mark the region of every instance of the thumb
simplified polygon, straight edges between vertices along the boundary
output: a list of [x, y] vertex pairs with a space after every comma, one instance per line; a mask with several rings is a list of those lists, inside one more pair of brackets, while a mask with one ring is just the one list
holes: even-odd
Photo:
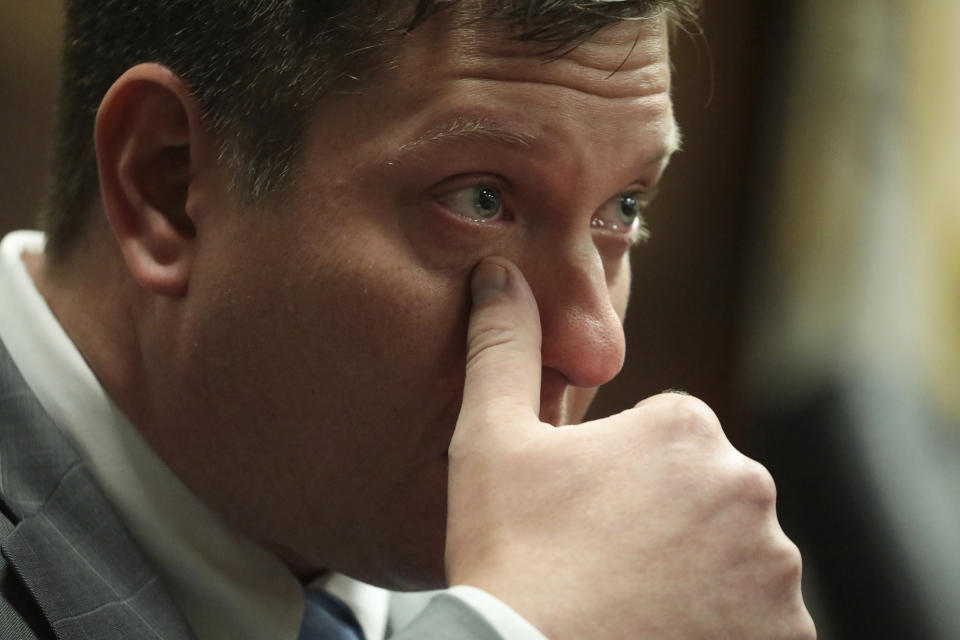
[[464, 438], [480, 427], [487, 432], [517, 424], [517, 418], [538, 421], [541, 377], [541, 329], [536, 302], [529, 286], [517, 267], [503, 257], [485, 258], [475, 267], [471, 277], [472, 305], [467, 335], [466, 371], [462, 404], [455, 437]]

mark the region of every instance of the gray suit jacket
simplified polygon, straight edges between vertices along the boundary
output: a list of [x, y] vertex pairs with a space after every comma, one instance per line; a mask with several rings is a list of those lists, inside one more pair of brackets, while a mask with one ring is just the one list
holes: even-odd
[[[195, 638], [161, 581], [123, 525], [78, 454], [53, 423], [23, 379], [0, 340], [0, 559], [0, 639], [5, 640], [35, 639], [80, 640], [124, 640], [147, 639], [184, 640]], [[415, 621], [395, 636], [393, 640], [502, 640], [485, 619], [456, 598], [442, 595], [435, 598]]]

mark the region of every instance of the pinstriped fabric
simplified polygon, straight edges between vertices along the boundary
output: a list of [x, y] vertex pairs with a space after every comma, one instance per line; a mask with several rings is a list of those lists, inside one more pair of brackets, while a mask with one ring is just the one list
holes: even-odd
[[[27, 388], [0, 341], [0, 510], [13, 527], [0, 544], [0, 550], [14, 572], [6, 575], [1, 610], [10, 609], [14, 600], [33, 600], [59, 640], [123, 640], [146, 639], [185, 640], [194, 637], [166, 591], [79, 458]], [[0, 637], [9, 638], [8, 629], [0, 627]]]

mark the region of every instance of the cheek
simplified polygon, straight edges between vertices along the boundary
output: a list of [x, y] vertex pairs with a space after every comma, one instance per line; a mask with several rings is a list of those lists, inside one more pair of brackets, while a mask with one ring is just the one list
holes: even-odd
[[435, 277], [451, 278], [466, 283], [472, 269], [485, 255], [506, 255], [518, 240], [516, 230], [500, 222], [478, 223], [459, 219], [453, 214], [440, 211], [436, 205], [421, 201], [407, 207], [401, 219], [401, 231], [414, 258], [421, 269]]
[[424, 394], [456, 387], [461, 378], [465, 347], [467, 293], [465, 276], [455, 271], [430, 271], [421, 268], [406, 255], [393, 255], [384, 248], [377, 261], [356, 265], [345, 274], [341, 269], [323, 289], [324, 302], [317, 310], [316, 325], [328, 327], [325, 332], [343, 346], [338, 355], [340, 374], [367, 381], [382, 396], [399, 401], [401, 397], [413, 402], [411, 393]]
[[[354, 343], [370, 368], [386, 369], [384, 381], [388, 380], [411, 402], [421, 402], [411, 394], [411, 385], [418, 385], [416, 392], [429, 398], [432, 393], [459, 393], [462, 385], [467, 317], [467, 298], [466, 279], [458, 273], [435, 273], [413, 268], [396, 270], [389, 274], [383, 273], [370, 284], [353, 321], [347, 318]], [[381, 392], [388, 394], [394, 389], [384, 385]]]
[[[462, 384], [467, 303], [467, 278], [462, 271], [424, 268], [402, 235], [378, 225], [343, 224], [304, 233], [283, 233], [283, 241], [268, 246], [260, 233], [255, 264], [222, 274], [209, 293], [221, 303], [205, 317], [207, 338], [217, 337], [216, 351], [234, 385], [250, 387], [235, 390], [242, 398], [257, 389], [261, 404], [267, 395], [275, 420], [314, 422], [321, 415], [352, 433], [352, 443], [383, 436], [385, 431], [408, 433], [413, 440], [426, 428], [435, 428], [449, 405], [457, 405]], [[230, 259], [219, 263], [243, 265], [244, 252], [237, 246], [227, 246]]]

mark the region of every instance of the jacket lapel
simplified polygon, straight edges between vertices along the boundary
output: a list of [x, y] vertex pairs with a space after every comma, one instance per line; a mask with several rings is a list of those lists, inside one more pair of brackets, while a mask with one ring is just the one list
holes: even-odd
[[0, 549], [36, 601], [59, 640], [155, 639], [186, 640], [194, 637], [161, 582], [147, 562], [81, 460], [27, 388], [0, 341], [0, 499], [14, 519], [15, 528], [3, 542]]

